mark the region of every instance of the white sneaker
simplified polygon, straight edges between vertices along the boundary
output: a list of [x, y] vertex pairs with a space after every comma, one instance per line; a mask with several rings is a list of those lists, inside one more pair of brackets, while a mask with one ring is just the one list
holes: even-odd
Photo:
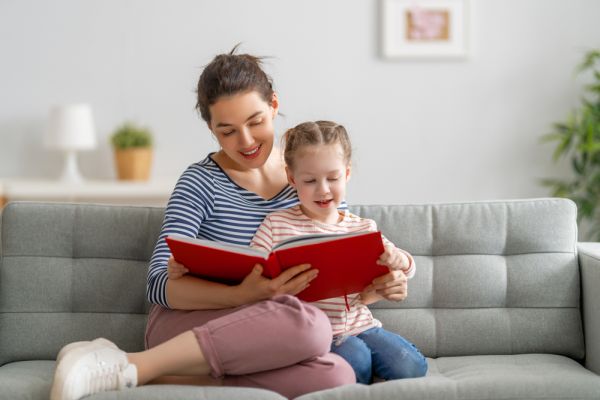
[[62, 355], [61, 361], [57, 364], [50, 396], [50, 400], [77, 400], [83, 397], [100, 392], [137, 387], [137, 369], [134, 365], [129, 363], [125, 352], [117, 348], [114, 344], [101, 346], [97, 343], [91, 342], [86, 344], [73, 347]]
[[83, 341], [75, 342], [65, 345], [60, 351], [57, 356], [56, 363], [58, 365], [66, 353], [75, 348], [82, 347], [87, 345], [91, 343], [96, 347], [101, 347], [105, 346], [114, 348], [115, 350], [119, 348], [112, 342], [104, 338], [98, 338], [92, 341]]

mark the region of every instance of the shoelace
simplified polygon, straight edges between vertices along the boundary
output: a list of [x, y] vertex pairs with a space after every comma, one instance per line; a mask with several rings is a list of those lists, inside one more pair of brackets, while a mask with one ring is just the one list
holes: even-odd
[[105, 391], [119, 389], [119, 379], [121, 370], [121, 366], [118, 364], [108, 364], [103, 361], [99, 361], [97, 367], [88, 371], [87, 381], [90, 387], [90, 394], [93, 394]]

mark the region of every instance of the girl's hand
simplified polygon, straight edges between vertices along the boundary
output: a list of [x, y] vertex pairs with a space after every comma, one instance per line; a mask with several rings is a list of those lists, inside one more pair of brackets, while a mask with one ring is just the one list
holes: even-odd
[[311, 269], [311, 265], [305, 264], [299, 265], [288, 269], [281, 273], [278, 277], [271, 279], [262, 276], [263, 267], [259, 264], [256, 264], [253, 269], [237, 287], [244, 304], [250, 303], [272, 298], [274, 296], [280, 294], [288, 294], [295, 295], [304, 290], [317, 275], [319, 270]]
[[386, 266], [392, 270], [400, 270], [407, 271], [410, 266], [410, 261], [408, 257], [399, 249], [393, 245], [386, 245], [385, 250], [378, 260], [378, 264]]
[[174, 256], [170, 256], [167, 267], [168, 277], [168, 279], [172, 279], [172, 280], [181, 278], [184, 275], [190, 271], [183, 265], [175, 261]]
[[407, 296], [407, 277], [401, 270], [391, 270], [390, 272], [374, 279], [371, 284], [362, 292], [366, 295], [373, 291], [378, 295], [390, 301], [403, 301]]
[[379, 295], [374, 288], [372, 284], [368, 286], [360, 293], [360, 299], [361, 303], [367, 305], [375, 303], [383, 299], [383, 296]]

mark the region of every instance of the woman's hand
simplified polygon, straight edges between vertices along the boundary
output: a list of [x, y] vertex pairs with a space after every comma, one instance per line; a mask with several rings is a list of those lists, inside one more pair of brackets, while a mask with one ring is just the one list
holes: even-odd
[[[401, 270], [392, 270], [388, 273], [376, 278], [372, 282], [372, 284], [365, 288], [361, 294], [361, 300], [367, 304], [373, 303], [383, 298], [392, 301], [403, 301], [407, 296], [407, 277]], [[376, 297], [380, 295], [380, 299]]]
[[378, 260], [378, 264], [386, 266], [392, 270], [400, 270], [407, 271], [410, 266], [410, 261], [408, 257], [399, 249], [393, 245], [385, 245], [385, 250]]
[[310, 282], [317, 276], [319, 270], [311, 269], [311, 265], [305, 264], [299, 265], [288, 269], [281, 273], [278, 277], [271, 279], [262, 276], [263, 267], [259, 264], [256, 264], [253, 269], [237, 287], [241, 300], [246, 304], [271, 298], [276, 295], [281, 294], [287, 294], [296, 295], [309, 286]]
[[168, 275], [168, 279], [172, 280], [181, 278], [181, 277], [189, 272], [189, 271], [184, 265], [179, 263], [175, 261], [174, 257], [171, 255], [168, 261], [167, 269]]

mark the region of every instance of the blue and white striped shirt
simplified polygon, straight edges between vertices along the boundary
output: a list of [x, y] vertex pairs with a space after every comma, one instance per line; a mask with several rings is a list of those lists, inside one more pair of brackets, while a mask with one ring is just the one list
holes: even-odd
[[171, 254], [165, 240], [166, 235], [176, 234], [235, 244], [248, 245], [266, 215], [271, 212], [291, 207], [298, 204], [298, 198], [295, 190], [289, 185], [271, 199], [266, 200], [234, 183], [229, 177], [212, 159], [209, 155], [203, 160], [188, 167], [178, 180], [167, 206], [161, 231], [150, 262], [147, 283], [147, 298], [152, 303], [169, 307], [166, 297], [167, 263]]

